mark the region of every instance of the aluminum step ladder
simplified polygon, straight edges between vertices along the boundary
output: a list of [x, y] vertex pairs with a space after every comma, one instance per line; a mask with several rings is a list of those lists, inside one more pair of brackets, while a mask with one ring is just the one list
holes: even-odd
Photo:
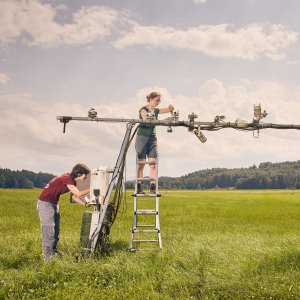
[[[159, 201], [160, 195], [158, 191], [158, 159], [137, 160], [137, 165], [135, 186], [135, 190], [133, 195], [134, 199], [134, 203], [133, 222], [130, 241], [129, 250], [133, 251], [136, 250], [143, 250], [162, 249], [162, 242], [160, 229], [159, 212]], [[145, 177], [141, 178], [138, 177], [138, 164], [143, 164], [147, 165], [156, 164], [156, 178]], [[156, 191], [153, 193], [137, 194], [138, 190], [137, 186], [138, 182], [148, 182], [149, 186], [155, 180]], [[156, 243], [158, 247], [142, 248], [137, 246], [142, 243]], [[136, 235], [141, 235], [146, 238], [136, 238], [135, 234]], [[149, 221], [150, 218], [151, 224], [144, 223], [146, 219], [149, 223]], [[145, 205], [151, 205], [151, 207], [145, 207]], [[148, 236], [151, 235], [151, 238]]]

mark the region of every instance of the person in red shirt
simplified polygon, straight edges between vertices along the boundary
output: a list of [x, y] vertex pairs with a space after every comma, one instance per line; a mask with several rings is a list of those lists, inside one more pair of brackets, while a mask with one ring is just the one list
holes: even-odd
[[78, 203], [86, 207], [90, 205], [80, 199], [80, 197], [89, 193], [90, 189], [89, 188], [81, 191], [80, 192], [76, 186], [78, 181], [84, 181], [91, 170], [85, 164], [76, 164], [70, 173], [63, 174], [52, 179], [45, 187], [38, 198], [38, 209], [41, 226], [42, 238], [42, 245], [44, 257], [46, 261], [50, 259], [50, 257], [58, 253], [57, 247], [59, 239], [60, 223], [60, 216], [58, 203], [59, 201], [60, 195], [64, 194], [70, 191], [73, 195], [73, 199]]

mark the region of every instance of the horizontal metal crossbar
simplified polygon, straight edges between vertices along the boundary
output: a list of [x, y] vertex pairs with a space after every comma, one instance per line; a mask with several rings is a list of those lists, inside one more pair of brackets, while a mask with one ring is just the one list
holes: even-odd
[[133, 240], [133, 242], [158, 242], [158, 240]]
[[154, 215], [158, 214], [158, 211], [154, 210], [137, 210], [135, 213], [138, 215]]
[[176, 121], [154, 120], [150, 120], [118, 118], [102, 118], [94, 117], [96, 118], [88, 117], [83, 117], [61, 116], [57, 116], [56, 119], [63, 123], [67, 123], [72, 120], [77, 121], [82, 121], [105, 122], [113, 122], [111, 123], [119, 122], [137, 124], [141, 124], [159, 126], [170, 126], [175, 127], [179, 126], [183, 127], [187, 127], [190, 129], [196, 129], [200, 127], [202, 131], [203, 130], [217, 130], [223, 128], [231, 128], [243, 130], [253, 130], [269, 128], [278, 129], [295, 129], [300, 130], [300, 125], [286, 124], [262, 123], [253, 121], [246, 124], [241, 127], [238, 123], [234, 122], [208, 122], [186, 121]]
[[144, 229], [146, 230], [134, 229], [134, 231], [133, 229], [134, 233], [157, 233], [160, 231], [158, 229], [154, 229], [148, 230]]
[[157, 197], [161, 197], [161, 194], [132, 194], [133, 197], [143, 198], [144, 196], [144, 198], [147, 197], [153, 197], [151, 198], [155, 197], [153, 198]]

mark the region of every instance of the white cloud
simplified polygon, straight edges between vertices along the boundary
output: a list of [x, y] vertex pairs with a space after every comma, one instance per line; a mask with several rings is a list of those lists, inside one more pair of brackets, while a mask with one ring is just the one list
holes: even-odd
[[299, 60], [294, 60], [292, 61], [288, 61], [287, 64], [290, 65], [298, 65], [300, 62]]
[[207, 2], [207, 0], [194, 0], [192, 1], [196, 4], [202, 4]]
[[[174, 127], [172, 135], [167, 135], [165, 128], [159, 128], [159, 148], [162, 159], [160, 169], [171, 176], [176, 176], [201, 169], [216, 167], [235, 167], [248, 166], [266, 161], [277, 162], [299, 160], [297, 150], [300, 145], [299, 139], [300, 135], [300, 130], [260, 130], [260, 139], [254, 139], [251, 132], [243, 132], [230, 129], [224, 129], [216, 132], [202, 131], [209, 141], [202, 145], [193, 134], [187, 133], [186, 129]], [[189, 113], [194, 112], [198, 114], [197, 121], [213, 121], [216, 115], [226, 115], [226, 121], [234, 122], [238, 117], [251, 122], [253, 116], [253, 104], [261, 103], [262, 109], [266, 109], [269, 115], [261, 121], [268, 123], [299, 124], [298, 112], [300, 108], [299, 90], [295, 89], [272, 82], [242, 82], [235, 85], [226, 86], [218, 80], [213, 79], [205, 82], [199, 87], [199, 95], [195, 97], [179, 96], [174, 97], [173, 103], [180, 113], [180, 119], [186, 120]]]
[[59, 4], [55, 6], [55, 10], [60, 11], [61, 10], [62, 11], [66, 11], [68, 9], [67, 5], [63, 4]]
[[[88, 107], [77, 104], [70, 105], [65, 103], [47, 105], [40, 103], [30, 95], [0, 95], [0, 108], [1, 112], [0, 127], [0, 140], [6, 142], [1, 144], [0, 156], [5, 157], [0, 166], [16, 169], [26, 168], [35, 171], [43, 171], [59, 173], [69, 170], [76, 162], [83, 162], [94, 168], [100, 165], [113, 166], [118, 155], [126, 127], [125, 124], [85, 122], [71, 121], [67, 126], [66, 134], [62, 134], [62, 124], [56, 121], [56, 115], [87, 116]], [[181, 95], [173, 96], [163, 87], [148, 87], [137, 91], [136, 95], [124, 103], [117, 103], [94, 106], [100, 117], [114, 117], [137, 118], [138, 109], [146, 103], [146, 95], [153, 90], [161, 91], [162, 97], [162, 108], [172, 102], [180, 114], [180, 120], [187, 120], [188, 114], [194, 112], [198, 114], [198, 121], [212, 121], [216, 115], [225, 115], [228, 121], [234, 122], [238, 117], [251, 121], [253, 117], [253, 103], [262, 103], [262, 108], [267, 110], [269, 114], [264, 122], [295, 124], [299, 123], [300, 97], [300, 87], [295, 89], [273, 82], [260, 82], [242, 81], [234, 85], [227, 86], [216, 78], [203, 82], [199, 89], [199, 94], [192, 97]], [[300, 131], [294, 130], [262, 130], [259, 139], [253, 139], [252, 132], [242, 132], [230, 129], [225, 129], [215, 132], [203, 131], [208, 139], [207, 143], [201, 144], [193, 134], [188, 132], [186, 128], [173, 128], [173, 133], [169, 134], [166, 127], [157, 127], [160, 158], [160, 175], [179, 176], [186, 173], [205, 168], [218, 167], [233, 167], [248, 166], [265, 161], [275, 161], [295, 160], [299, 159]], [[131, 177], [135, 175], [135, 154], [133, 141], [127, 159], [127, 174]], [[169, 116], [161, 115], [160, 120]]]
[[[151, 26], [143, 26], [125, 18], [125, 13], [103, 6], [94, 6], [84, 7], [73, 13], [71, 22], [62, 24], [55, 20], [58, 15], [68, 11], [67, 6], [63, 4], [55, 6], [43, 3], [38, 0], [1, 0], [0, 5], [0, 45], [21, 41], [26, 45], [50, 48], [65, 45], [85, 45], [95, 41], [103, 39], [111, 35], [113, 30], [117, 25], [130, 26], [131, 30], [127, 33], [119, 27], [120, 38], [113, 43], [115, 47], [121, 49], [129, 46], [140, 45], [151, 47], [156, 47], [193, 50], [212, 57], [237, 58], [254, 61], [262, 57], [266, 57], [272, 60], [282, 60], [285, 56], [284, 50], [297, 41], [299, 33], [290, 30], [282, 24], [260, 24], [254, 23], [242, 28], [236, 28], [232, 24], [202, 25], [184, 30], [177, 29], [173, 27]], [[206, 0], [194, 0], [195, 3], [204, 3]]]
[[4, 0], [0, 2], [0, 43], [4, 44], [14, 42], [18, 39], [22, 38], [25, 44], [44, 47], [56, 47], [60, 45], [83, 45], [99, 39], [103, 39], [111, 34], [112, 27], [118, 16], [118, 12], [110, 8], [93, 6], [86, 8], [84, 7], [73, 14], [73, 22], [68, 24], [60, 24], [54, 20], [58, 12], [66, 9], [65, 5], [59, 5], [55, 7], [48, 4], [43, 4], [37, 0], [20, 1], [14, 0]]
[[172, 27], [148, 26], [142, 26], [135, 23], [133, 26], [132, 31], [125, 35], [114, 43], [115, 47], [120, 48], [124, 48], [129, 46], [140, 45], [155, 47], [182, 49], [188, 49], [200, 52], [212, 57], [235, 58], [239, 58], [254, 61], [261, 57], [266, 57], [273, 60], [279, 60], [285, 57], [282, 51], [297, 40], [299, 34], [289, 30], [284, 25], [278, 24], [251, 24], [243, 28], [235, 29], [234, 26], [228, 24], [212, 25], [203, 25], [185, 30], [178, 30]]
[[0, 86], [3, 85], [1, 86], [6, 86], [8, 83], [10, 79], [7, 74], [3, 73], [0, 73]]

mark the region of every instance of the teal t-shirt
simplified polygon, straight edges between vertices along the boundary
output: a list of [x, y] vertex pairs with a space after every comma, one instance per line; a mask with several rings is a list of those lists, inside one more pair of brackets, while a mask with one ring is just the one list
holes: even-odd
[[[156, 130], [154, 125], [140, 125], [140, 126], [137, 133], [138, 135], [147, 136], [156, 136]], [[154, 108], [154, 120], [158, 120], [159, 109], [158, 108]], [[142, 119], [141, 112], [142, 109], [146, 110], [148, 114], [149, 110], [146, 106], [143, 106], [139, 111], [139, 118]]]

